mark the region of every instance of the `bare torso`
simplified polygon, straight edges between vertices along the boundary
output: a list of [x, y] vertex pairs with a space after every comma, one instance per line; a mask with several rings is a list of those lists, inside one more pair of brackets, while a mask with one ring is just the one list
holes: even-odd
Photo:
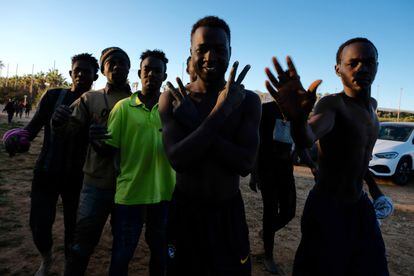
[[[246, 91], [246, 96], [242, 104], [223, 121], [217, 131], [207, 131], [200, 126], [195, 130], [182, 127], [177, 121], [171, 123], [172, 127], [167, 129], [167, 136], [164, 143], [168, 148], [170, 138], [174, 136], [176, 141], [187, 139], [190, 144], [193, 135], [195, 139], [193, 147], [197, 147], [197, 152], [200, 148], [205, 147], [200, 155], [189, 147], [182, 151], [179, 156], [170, 158], [174, 168], [174, 159], [179, 165], [175, 166], [177, 173], [177, 181], [176, 186], [178, 190], [195, 200], [200, 199], [211, 202], [224, 200], [233, 197], [239, 190], [239, 177], [248, 173], [252, 166], [258, 144], [258, 123], [260, 119], [260, 102], [257, 95], [250, 91]], [[201, 122], [205, 122], [216, 104], [218, 95], [214, 93], [201, 94], [197, 93], [190, 93], [190, 98], [197, 110]], [[168, 105], [172, 108], [172, 97], [166, 94], [161, 97], [170, 102]], [[206, 135], [197, 136], [199, 131], [205, 131]], [[171, 124], [164, 124], [165, 128]], [[188, 162], [182, 162], [184, 158]]]
[[[336, 197], [340, 200], [346, 202], [356, 202], [361, 196], [363, 180], [371, 157], [373, 147], [377, 138], [379, 123], [375, 112], [376, 106], [375, 100], [371, 99], [369, 106], [366, 106], [363, 102], [358, 99], [349, 97], [344, 93], [340, 93], [326, 97], [330, 98], [323, 101], [332, 108], [334, 116], [333, 128], [319, 139], [319, 177], [315, 189], [322, 192]], [[315, 110], [316, 116], [319, 111], [318, 104]], [[313, 128], [312, 118], [310, 124]]]

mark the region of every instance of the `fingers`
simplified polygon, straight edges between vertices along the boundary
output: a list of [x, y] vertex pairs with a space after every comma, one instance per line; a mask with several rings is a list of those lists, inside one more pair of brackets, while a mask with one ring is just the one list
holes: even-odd
[[288, 67], [288, 72], [290, 77], [298, 78], [299, 77], [297, 73], [296, 69], [290, 56], [288, 56], [287, 55], [286, 60]]
[[267, 79], [265, 82], [265, 85], [268, 91], [277, 103], [280, 99], [278, 93]]
[[250, 70], [251, 66], [250, 65], [246, 65], [241, 72], [238, 77], [236, 81], [237, 86], [238, 85], [242, 85], [241, 84], [249, 70]]
[[229, 86], [230, 86], [234, 83], [235, 77], [239, 63], [240, 62], [236, 61], [233, 64], [233, 65], [230, 72], [229, 77], [227, 84]]
[[280, 65], [280, 63], [278, 61], [276, 57], [272, 57], [272, 61], [274, 65], [275, 69], [279, 76], [283, 76], [285, 73], [283, 69]]
[[91, 139], [94, 140], [102, 140], [111, 138], [111, 136], [108, 132], [106, 127], [101, 125], [93, 124], [92, 124], [89, 129], [89, 134]]
[[175, 99], [176, 101], [180, 102], [182, 99], [183, 98], [181, 94], [171, 83], [172, 82], [167, 81], [167, 86], [169, 89], [172, 95]]
[[322, 82], [322, 80], [318, 80], [314, 81], [310, 86], [309, 85], [308, 92], [315, 94], [316, 94], [317, 89]]
[[265, 69], [265, 72], [273, 86], [275, 87], [279, 87], [279, 83], [275, 76], [273, 74], [267, 66]]
[[182, 98], [185, 98], [187, 95], [186, 89], [181, 80], [178, 76], [176, 79], [179, 89], [179, 93], [180, 92]]

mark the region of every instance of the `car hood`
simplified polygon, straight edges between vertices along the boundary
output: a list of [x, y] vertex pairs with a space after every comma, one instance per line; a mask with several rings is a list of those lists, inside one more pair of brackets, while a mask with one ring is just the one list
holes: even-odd
[[405, 142], [394, 141], [388, 140], [384, 140], [378, 139], [376, 142], [376, 143], [373, 150], [373, 154], [378, 153], [394, 151], [398, 151], [399, 146], [403, 145]]

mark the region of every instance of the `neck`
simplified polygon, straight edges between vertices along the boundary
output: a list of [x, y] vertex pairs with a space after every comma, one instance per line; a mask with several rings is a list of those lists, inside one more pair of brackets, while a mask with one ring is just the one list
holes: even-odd
[[357, 91], [355, 91], [349, 88], [345, 87], [344, 86], [344, 91], [347, 96], [360, 101], [366, 106], [368, 107], [370, 105], [371, 97], [371, 87], [368, 88], [363, 90]]
[[140, 91], [138, 94], [138, 96], [140, 100], [147, 108], [152, 109], [155, 104], [158, 103], [159, 97], [160, 97], [160, 93], [159, 91], [151, 92], [149, 93], [148, 91], [144, 92], [145, 91]]
[[79, 93], [83, 93], [90, 90], [90, 88], [84, 88], [76, 87], [73, 85], [72, 84], [70, 91], [70, 92]]
[[149, 98], [154, 96], [155, 95], [159, 95], [160, 93], [159, 88], [155, 90], [148, 89], [143, 87], [141, 91], [140, 90], [141, 95], [143, 95], [145, 97], [149, 97]]
[[108, 83], [112, 89], [121, 90], [125, 88], [126, 87], [126, 83], [109, 83], [108, 81]]
[[214, 92], [218, 92], [222, 90], [225, 85], [226, 81], [225, 83], [224, 77], [221, 81], [206, 82], [202, 80], [198, 77], [195, 82], [192, 82], [191, 85], [194, 90], [194, 92], [203, 93]]

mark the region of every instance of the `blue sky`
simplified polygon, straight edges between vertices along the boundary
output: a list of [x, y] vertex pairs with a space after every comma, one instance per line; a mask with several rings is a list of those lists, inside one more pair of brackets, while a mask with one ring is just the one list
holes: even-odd
[[[1, 3], [0, 60], [9, 65], [9, 75], [14, 75], [18, 63], [18, 74], [30, 73], [34, 63], [36, 72], [53, 68], [53, 63], [69, 79], [67, 72], [70, 68], [70, 57], [80, 52], [89, 52], [99, 59], [101, 49], [110, 46], [120, 46], [130, 55], [132, 68], [129, 78], [131, 82], [139, 81], [137, 74], [140, 53], [146, 49], [158, 48], [164, 50], [169, 60], [168, 69], [169, 81], [182, 74], [182, 65], [189, 54], [191, 25], [198, 19], [206, 15], [217, 15], [227, 20], [232, 32], [232, 61], [239, 60], [241, 65], [251, 64], [252, 68], [243, 82], [248, 89], [264, 91], [264, 67], [271, 65], [271, 57], [275, 55], [282, 59], [288, 54], [292, 56], [305, 87], [318, 77], [324, 81], [318, 92], [340, 92], [342, 85], [334, 73], [335, 57], [338, 46], [347, 39], [357, 36], [367, 37], [375, 43], [379, 52], [379, 69], [372, 93], [374, 97], [378, 97], [380, 107], [397, 108], [401, 88], [403, 88], [401, 108], [414, 110], [414, 15], [414, 1], [406, 0], [385, 1], [381, 0], [373, 1], [280, 1], [276, 0], [262, 1], [235, 1], [231, 0], [189, 1], [119, 1], [58, 1], [6, 0]], [[103, 87], [105, 79], [101, 74], [94, 87]], [[7, 75], [5, 67], [1, 76]], [[184, 82], [189, 80], [184, 73]]]

